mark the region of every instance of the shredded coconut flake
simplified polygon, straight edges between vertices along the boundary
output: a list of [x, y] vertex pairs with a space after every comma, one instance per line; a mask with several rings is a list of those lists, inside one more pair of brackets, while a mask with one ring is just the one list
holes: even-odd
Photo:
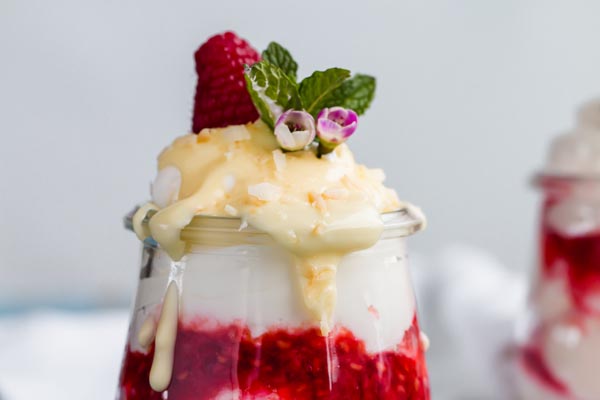
[[317, 209], [321, 212], [325, 212], [327, 211], [327, 207], [323, 197], [320, 193], [309, 192], [308, 195], [308, 200], [312, 207]]
[[222, 134], [225, 139], [230, 142], [235, 142], [239, 141], [248, 140], [251, 138], [250, 134], [246, 127], [241, 125], [236, 126], [231, 126], [223, 129]]
[[178, 200], [182, 179], [180, 170], [173, 166], [167, 166], [159, 171], [154, 181], [151, 185], [151, 191], [152, 201], [160, 208], [164, 208], [174, 203]]
[[252, 185], [248, 187], [248, 194], [260, 200], [267, 201], [275, 201], [279, 199], [282, 195], [282, 191], [280, 187], [272, 184], [268, 182], [264, 182], [258, 184]]
[[294, 230], [289, 230], [288, 229], [287, 234], [293, 241], [297, 241], [297, 236]]
[[320, 223], [316, 223], [313, 227], [312, 232], [313, 235], [318, 236], [322, 235], [322, 234], [324, 230], [324, 226]]
[[240, 225], [238, 229], [238, 231], [241, 231], [248, 227], [248, 220], [247, 222], [246, 218], [242, 218], [241, 221]]
[[350, 189], [356, 189], [360, 190], [361, 189], [360, 185], [356, 179], [346, 174], [341, 179], [342, 184], [343, 184]]
[[223, 177], [223, 184], [225, 192], [228, 193], [232, 191], [235, 185], [236, 181], [236, 177], [230, 174]]
[[225, 204], [224, 210], [226, 213], [232, 216], [237, 216], [238, 214], [238, 210], [234, 207], [228, 204], [226, 206]]
[[277, 149], [272, 152], [273, 158], [277, 172], [282, 172], [286, 165], [286, 155], [279, 149]]
[[328, 189], [323, 192], [323, 198], [329, 200], [342, 200], [347, 199], [349, 195], [349, 191], [347, 189], [343, 188], [330, 188], [332, 189]]

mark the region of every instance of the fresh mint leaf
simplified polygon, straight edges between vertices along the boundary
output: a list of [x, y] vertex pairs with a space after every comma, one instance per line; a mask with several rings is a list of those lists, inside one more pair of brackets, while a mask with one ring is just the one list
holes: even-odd
[[354, 110], [358, 115], [362, 115], [368, 108], [374, 97], [376, 86], [376, 81], [374, 77], [367, 75], [357, 74], [351, 78], [345, 81], [336, 89], [332, 91], [324, 102], [323, 107], [329, 107], [338, 106]]
[[263, 60], [246, 69], [245, 77], [247, 88], [252, 100], [260, 114], [262, 120], [272, 129], [278, 116], [287, 109], [301, 107], [297, 84], [278, 67], [265, 60]]
[[289, 51], [279, 44], [275, 42], [271, 42], [268, 46], [267, 49], [262, 52], [262, 58], [280, 69], [294, 81], [296, 81], [297, 75], [298, 65], [291, 55]]
[[346, 79], [350, 77], [350, 73], [348, 70], [339, 68], [331, 68], [324, 71], [316, 71], [310, 76], [301, 81], [299, 88], [299, 94], [305, 110], [315, 117], [324, 106], [325, 102], [332, 92], [339, 87]]

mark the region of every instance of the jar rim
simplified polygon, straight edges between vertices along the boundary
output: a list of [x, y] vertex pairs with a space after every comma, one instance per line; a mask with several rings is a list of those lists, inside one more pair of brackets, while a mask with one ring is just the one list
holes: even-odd
[[600, 183], [600, 174], [585, 174], [567, 173], [545, 172], [539, 172], [534, 175], [531, 179], [531, 184], [535, 187], [543, 187], [549, 183], [553, 182], [562, 183]]
[[[263, 237], [269, 235], [265, 232], [257, 229], [251, 226], [242, 227], [242, 220], [236, 217], [204, 215], [196, 215], [188, 225], [183, 230], [181, 234], [182, 240], [193, 243], [202, 243], [203, 241], [195, 239], [206, 235], [198, 235], [199, 233], [224, 235], [222, 234], [240, 234], [252, 237]], [[412, 235], [425, 228], [426, 224], [426, 220], [422, 212], [417, 207], [407, 204], [396, 210], [382, 213], [381, 217], [384, 224], [383, 238], [403, 237]], [[123, 218], [124, 227], [128, 230], [133, 231], [133, 216], [141, 206], [137, 206]]]

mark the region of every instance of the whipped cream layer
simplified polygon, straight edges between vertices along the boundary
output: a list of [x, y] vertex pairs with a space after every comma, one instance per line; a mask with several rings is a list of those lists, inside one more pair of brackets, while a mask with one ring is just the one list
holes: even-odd
[[577, 124], [575, 128], [559, 136], [552, 142], [544, 171], [545, 173], [558, 175], [593, 176], [600, 175], [600, 98], [589, 102], [580, 107], [577, 118]]
[[539, 346], [540, 354], [549, 373], [563, 385], [568, 393], [563, 394], [555, 393], [550, 385], [531, 373], [524, 367], [520, 378], [525, 399], [573, 399], [591, 400], [600, 398], [600, 382], [597, 378], [597, 366], [600, 359], [600, 322], [596, 315], [587, 315], [578, 311], [572, 301], [572, 297], [567, 284], [568, 277], [564, 276], [551, 276], [541, 275], [532, 296], [534, 309], [539, 317], [539, 324], [536, 329], [534, 338], [535, 346]]
[[[187, 257], [185, 269], [180, 280], [180, 317], [184, 323], [191, 323], [200, 330], [209, 330], [243, 321], [250, 329], [253, 336], [257, 337], [271, 329], [284, 328], [293, 329], [314, 326], [313, 317], [304, 305], [300, 288], [295, 278], [296, 274], [293, 257], [281, 247], [265, 245], [242, 245], [226, 247], [195, 246]], [[350, 330], [358, 338], [364, 341], [368, 352], [373, 353], [395, 349], [412, 323], [416, 307], [408, 269], [405, 242], [402, 238], [383, 239], [371, 248], [346, 255], [342, 258], [337, 275], [338, 303], [332, 319], [332, 327], [340, 326]], [[137, 350], [143, 350], [147, 347], [143, 326], [149, 320], [157, 321], [164, 293], [172, 274], [171, 260], [163, 251], [157, 251], [154, 256], [152, 275], [141, 280], [135, 307], [134, 331], [141, 334], [131, 336], [130, 346]]]
[[567, 316], [548, 327], [543, 334], [543, 353], [549, 368], [570, 390], [574, 398], [587, 400], [600, 399], [600, 383], [598, 379], [598, 365], [600, 358], [600, 321], [593, 318], [587, 318], [575, 321]]
[[[394, 191], [383, 186], [384, 175], [381, 170], [368, 168], [355, 163], [352, 153], [345, 144], [338, 146], [331, 154], [318, 158], [314, 148], [302, 151], [283, 153], [272, 132], [266, 125], [260, 122], [215, 129], [204, 129], [198, 134], [189, 134], [177, 139], [159, 155], [159, 173], [152, 187], [153, 202], [141, 208], [134, 218], [134, 228], [141, 240], [151, 236], [175, 260], [180, 260], [190, 249], [190, 245], [181, 239], [181, 231], [198, 215], [239, 217], [246, 224], [267, 233], [293, 256], [305, 305], [320, 323], [324, 334], [329, 331], [337, 299], [336, 275], [341, 258], [346, 254], [371, 247], [378, 241], [383, 229], [381, 213], [399, 209], [402, 205]], [[156, 211], [146, 227], [142, 222], [149, 210]]]

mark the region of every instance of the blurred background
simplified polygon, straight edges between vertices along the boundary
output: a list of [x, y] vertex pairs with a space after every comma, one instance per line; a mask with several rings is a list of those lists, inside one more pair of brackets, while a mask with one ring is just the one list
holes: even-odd
[[[537, 196], [528, 183], [533, 173], [542, 166], [547, 145], [554, 135], [572, 126], [575, 106], [598, 94], [600, 3], [592, 1], [373, 1], [218, 1], [35, 1], [0, 0], [0, 120], [1, 144], [0, 245], [0, 395], [12, 400], [46, 393], [45, 398], [110, 398], [114, 392], [127, 321], [127, 310], [136, 285], [139, 244], [133, 234], [122, 229], [122, 217], [137, 203], [147, 199], [158, 152], [174, 138], [189, 131], [194, 83], [193, 52], [208, 36], [232, 28], [261, 50], [273, 39], [286, 46], [300, 63], [300, 75], [335, 65], [378, 77], [377, 98], [350, 142], [359, 161], [386, 170], [388, 186], [396, 188], [400, 196], [422, 207], [429, 219], [429, 229], [411, 241], [423, 317], [434, 343], [429, 355], [435, 399], [495, 398], [490, 386], [461, 392], [444, 371], [449, 364], [450, 337], [444, 333], [451, 321], [477, 314], [477, 310], [439, 310], [427, 294], [433, 279], [448, 287], [462, 287], [457, 272], [478, 286], [478, 275], [501, 277], [514, 286], [507, 309], [503, 309], [503, 329], [524, 298], [524, 277], [534, 262]], [[77, 388], [65, 386], [65, 367], [86, 371]], [[93, 361], [72, 358], [83, 350], [96, 352]], [[32, 355], [16, 357], [24, 349], [31, 349]], [[90, 331], [100, 338], [91, 343]]]

